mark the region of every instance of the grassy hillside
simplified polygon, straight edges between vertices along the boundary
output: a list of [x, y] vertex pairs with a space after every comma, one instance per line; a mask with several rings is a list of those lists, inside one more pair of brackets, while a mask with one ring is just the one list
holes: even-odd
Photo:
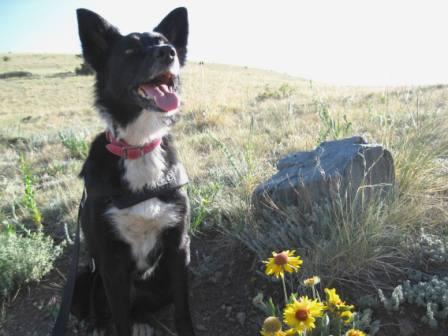
[[[305, 275], [320, 274], [329, 283], [366, 290], [379, 285], [392, 287], [407, 278], [406, 271], [412, 269], [428, 275], [445, 275], [445, 269], [440, 264], [427, 262], [428, 254], [445, 251], [448, 228], [448, 86], [379, 89], [329, 86], [272, 72], [233, 66], [189, 63], [184, 70], [181, 118], [174, 131], [177, 141], [179, 154], [186, 167], [191, 180], [189, 188], [193, 211], [192, 228], [194, 234], [212, 231], [222, 232], [224, 238], [242, 243], [259, 258], [265, 258], [272, 250], [285, 248], [298, 249], [308, 265], [303, 271]], [[0, 79], [0, 235], [12, 232], [29, 237], [28, 231], [42, 230], [60, 244], [73, 229], [82, 186], [77, 177], [90, 140], [105, 127], [92, 107], [92, 91], [93, 77], [72, 75], [81, 59], [68, 55], [28, 55], [0, 54], [0, 73], [18, 70], [32, 72], [32, 77]], [[272, 239], [264, 226], [253, 221], [251, 215], [250, 194], [257, 184], [275, 172], [275, 163], [282, 156], [293, 151], [313, 149], [320, 141], [360, 134], [369, 141], [383, 143], [393, 154], [396, 166], [397, 184], [393, 199], [386, 204], [372, 206], [359, 218], [331, 217], [328, 224], [334, 235], [330, 241], [323, 242], [318, 236], [307, 248], [298, 241], [296, 246], [286, 246], [284, 241]], [[442, 238], [442, 243], [425, 250], [419, 249], [423, 230], [433, 238]], [[42, 236], [45, 246], [42, 267], [45, 271], [57, 255]], [[27, 273], [15, 280], [8, 290], [35, 278]], [[20, 263], [26, 261], [19, 250], [13, 248]], [[10, 264], [4, 272], [15, 272]]]

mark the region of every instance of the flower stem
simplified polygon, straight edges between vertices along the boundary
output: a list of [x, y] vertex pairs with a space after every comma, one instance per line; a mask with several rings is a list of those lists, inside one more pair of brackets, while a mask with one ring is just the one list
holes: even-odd
[[321, 298], [320, 297], [319, 292], [315, 287], [314, 285], [313, 288], [316, 294], [317, 298], [318, 301], [321, 302], [322, 302]]
[[312, 287], [313, 300], [314, 298], [316, 300], [317, 299], [316, 292], [314, 285]]
[[286, 287], [284, 276], [280, 277], [282, 278], [283, 291], [284, 293], [285, 305], [289, 304], [288, 303], [288, 297]]

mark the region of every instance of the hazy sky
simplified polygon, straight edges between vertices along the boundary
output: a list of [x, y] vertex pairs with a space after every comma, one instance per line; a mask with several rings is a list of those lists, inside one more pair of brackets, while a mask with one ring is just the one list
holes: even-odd
[[92, 9], [120, 28], [122, 33], [150, 30], [174, 7], [182, 5], [189, 9], [190, 19], [190, 35], [189, 56], [191, 60], [243, 65], [277, 70], [310, 79], [339, 84], [383, 85], [448, 83], [448, 0], [303, 0], [277, 1], [228, 0], [224, 1], [202, 0], [186, 1], [164, 0], [87, 1], [65, 0], [0, 0], [0, 52], [49, 52], [80, 53], [74, 9], [81, 7]]

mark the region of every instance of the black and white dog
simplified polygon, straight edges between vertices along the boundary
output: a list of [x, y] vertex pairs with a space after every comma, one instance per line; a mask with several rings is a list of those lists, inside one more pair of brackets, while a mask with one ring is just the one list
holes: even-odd
[[132, 33], [125, 36], [96, 13], [81, 8], [77, 12], [80, 39], [84, 58], [96, 72], [95, 92], [97, 109], [107, 125], [106, 131], [98, 135], [92, 143], [88, 157], [82, 169], [81, 176], [85, 182], [87, 196], [81, 214], [81, 224], [88, 250], [95, 266], [78, 273], [71, 312], [79, 318], [90, 321], [94, 329], [106, 335], [151, 335], [150, 327], [143, 324], [148, 313], [174, 301], [176, 326], [179, 336], [194, 336], [188, 301], [187, 266], [189, 262], [189, 202], [185, 192], [179, 188], [188, 181], [183, 168], [177, 160], [169, 130], [179, 109], [179, 71], [186, 61], [188, 30], [188, 19], [186, 8], [177, 8], [167, 15], [153, 31], [148, 33]]

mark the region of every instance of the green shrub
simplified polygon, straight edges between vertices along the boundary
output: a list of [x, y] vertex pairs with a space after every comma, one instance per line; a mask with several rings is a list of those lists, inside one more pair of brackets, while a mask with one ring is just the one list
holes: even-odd
[[446, 320], [448, 317], [448, 277], [440, 278], [438, 276], [434, 276], [428, 281], [422, 281], [412, 285], [411, 280], [407, 280], [400, 285], [394, 288], [390, 298], [387, 298], [380, 289], [378, 292], [380, 299], [383, 304], [385, 309], [390, 313], [403, 309], [405, 308], [400, 306], [405, 303], [418, 306], [424, 309], [421, 318], [421, 322], [428, 324], [432, 329], [437, 329], [440, 320]]
[[70, 154], [73, 158], [84, 160], [87, 157], [89, 146], [86, 141], [82, 138], [79, 137], [72, 133], [64, 133], [60, 132], [59, 137], [64, 147], [65, 147], [69, 150]]
[[35, 177], [32, 173], [29, 165], [24, 156], [21, 156], [20, 161], [20, 171], [24, 187], [24, 194], [22, 200], [23, 205], [28, 211], [31, 217], [33, 222], [36, 226], [36, 228], [40, 230], [42, 226], [42, 215], [37, 205], [34, 192], [35, 188], [36, 181]]
[[203, 186], [202, 185], [196, 186], [193, 184], [189, 184], [188, 191], [191, 203], [191, 230], [193, 233], [199, 231], [205, 219], [211, 215], [215, 209], [215, 203], [214, 205], [215, 198], [220, 189], [219, 185], [215, 183], [211, 183]]
[[[417, 269], [410, 269], [407, 273], [409, 278], [394, 288], [389, 297], [386, 296], [380, 288], [378, 291], [378, 295], [381, 302], [388, 313], [406, 310], [404, 304], [417, 306], [421, 307], [422, 316], [420, 320], [434, 329], [437, 329], [441, 320], [447, 320], [448, 316], [448, 276], [430, 275]], [[446, 263], [448, 260], [448, 255], [446, 237], [427, 233], [423, 228], [420, 232], [410, 250], [414, 250], [415, 258], [415, 266], [425, 270], [432, 266], [440, 273], [446, 274]]]
[[419, 266], [427, 267], [429, 265], [436, 265], [440, 266], [447, 265], [448, 261], [448, 237], [442, 235], [438, 235], [427, 233], [422, 227], [420, 234], [417, 238], [412, 248], [415, 250], [415, 256], [416, 262], [420, 264]]
[[17, 78], [28, 78], [33, 76], [34, 75], [30, 72], [26, 71], [12, 71], [10, 72], [0, 73], [0, 79]]
[[38, 281], [52, 269], [54, 260], [60, 255], [63, 247], [55, 245], [52, 239], [40, 232], [34, 233], [26, 233], [22, 235], [12, 232], [2, 231], [0, 235], [0, 297], [6, 297], [13, 290], [21, 285], [34, 281]]
[[317, 142], [319, 144], [324, 141], [329, 140], [334, 140], [341, 139], [345, 137], [349, 136], [352, 130], [352, 122], [348, 121], [346, 115], [343, 115], [343, 120], [334, 119], [330, 116], [329, 109], [327, 105], [321, 102], [315, 102], [317, 106], [318, 110], [318, 114], [320, 122], [320, 128], [318, 137]]
[[261, 92], [257, 95], [256, 99], [259, 101], [264, 101], [269, 99], [273, 99], [277, 100], [284, 99], [289, 97], [295, 92], [295, 88], [290, 85], [285, 83], [281, 85], [281, 86], [277, 88], [273, 88], [269, 85], [265, 85], [265, 86]]

